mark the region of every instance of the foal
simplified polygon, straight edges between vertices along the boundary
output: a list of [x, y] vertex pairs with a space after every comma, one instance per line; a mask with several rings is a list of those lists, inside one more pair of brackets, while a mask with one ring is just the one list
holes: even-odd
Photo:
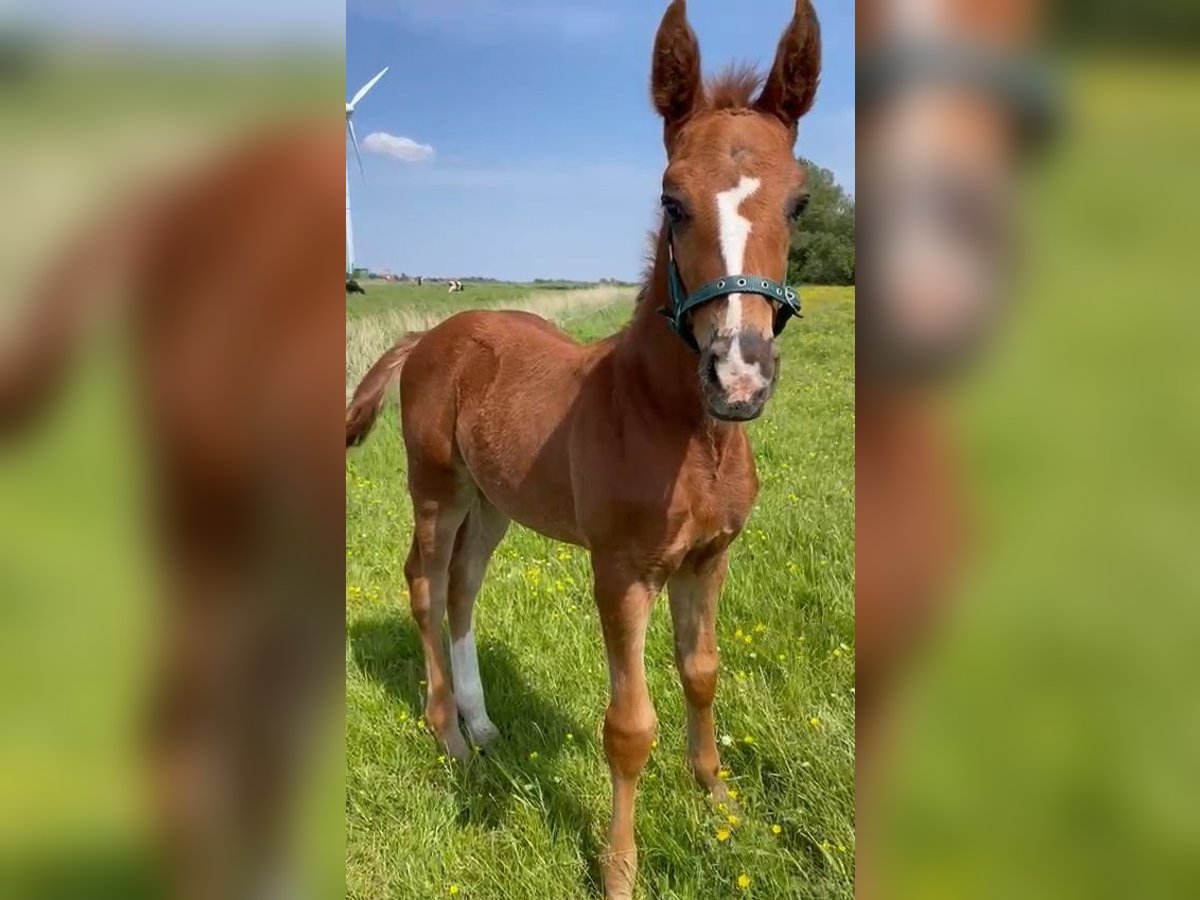
[[[774, 337], [789, 313], [793, 295], [782, 288], [792, 218], [802, 206], [805, 174], [793, 155], [798, 120], [812, 105], [820, 67], [819, 27], [808, 0], [800, 0], [760, 93], [754, 75], [736, 72], [704, 86], [696, 38], [686, 19], [685, 0], [675, 0], [664, 15], [654, 46], [652, 96], [663, 121], [667, 155], [656, 256], [629, 326], [598, 344], [580, 345], [537, 316], [516, 312], [465, 312], [424, 334], [408, 335], [378, 361], [360, 384], [347, 412], [347, 445], [361, 443], [377, 415], [388, 384], [398, 378], [416, 531], [406, 567], [412, 610], [421, 635], [427, 671], [427, 721], [449, 753], [461, 759], [469, 754], [458, 716], [475, 742], [485, 744], [498, 734], [486, 711], [471, 625], [472, 609], [490, 557], [513, 519], [551, 537], [589, 548], [609, 666], [611, 697], [604, 720], [604, 744], [613, 783], [613, 812], [602, 869], [608, 898], [630, 898], [636, 871], [633, 818], [636, 781], [648, 758], [656, 726], [643, 660], [645, 629], [655, 596], [668, 587], [677, 662], [686, 699], [689, 762], [702, 786], [723, 798], [712, 710], [717, 677], [716, 603], [726, 573], [728, 548], [747, 520], [758, 489], [753, 457], [741, 422], [759, 416], [779, 376]], [[453, 689], [439, 631], [449, 612]]]

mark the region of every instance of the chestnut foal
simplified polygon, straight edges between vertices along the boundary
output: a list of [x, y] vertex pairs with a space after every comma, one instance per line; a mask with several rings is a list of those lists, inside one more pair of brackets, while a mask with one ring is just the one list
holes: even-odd
[[[416, 531], [406, 566], [412, 611], [420, 631], [427, 669], [427, 722], [452, 756], [466, 758], [469, 750], [458, 720], [481, 746], [498, 735], [486, 712], [471, 627], [472, 608], [489, 560], [512, 518], [550, 537], [589, 548], [609, 666], [611, 695], [604, 722], [604, 744], [613, 783], [613, 813], [602, 868], [607, 898], [629, 898], [635, 881], [634, 804], [636, 783], [650, 752], [657, 724], [644, 670], [644, 637], [652, 604], [663, 585], [669, 589], [676, 659], [686, 699], [689, 761], [702, 787], [723, 798], [712, 710], [718, 663], [714, 617], [730, 544], [746, 522], [758, 489], [754, 460], [741, 422], [759, 416], [779, 374], [774, 337], [798, 305], [783, 283], [792, 217], [802, 205], [805, 175], [793, 155], [798, 120], [812, 105], [820, 67], [819, 25], [807, 0], [800, 0], [760, 93], [755, 75], [734, 72], [704, 86], [697, 43], [682, 0], [675, 0], [664, 15], [654, 46], [652, 95], [664, 123], [668, 164], [663, 179], [663, 217], [654, 261], [630, 325], [606, 340], [582, 346], [541, 318], [520, 312], [465, 312], [424, 333], [405, 337], [375, 364], [359, 386], [347, 412], [347, 446], [361, 442], [378, 414], [387, 385], [398, 378]], [[442, 644], [440, 623], [449, 611], [453, 688]]]

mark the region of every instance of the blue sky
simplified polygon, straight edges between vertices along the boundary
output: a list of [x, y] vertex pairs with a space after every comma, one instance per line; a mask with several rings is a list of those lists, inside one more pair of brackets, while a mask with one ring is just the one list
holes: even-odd
[[[372, 132], [407, 139], [409, 143], [374, 138], [375, 152], [363, 152], [366, 180], [353, 168], [351, 181], [357, 261], [374, 269], [452, 277], [478, 275], [520, 280], [542, 277], [635, 279], [642, 269], [647, 231], [655, 225], [661, 173], [665, 161], [660, 122], [649, 103], [648, 86], [651, 45], [666, 0], [348, 0], [346, 26], [347, 96], [387, 65], [391, 70], [358, 107], [354, 123], [361, 143]], [[824, 72], [815, 107], [801, 124], [797, 152], [830, 169], [851, 192], [854, 186], [854, 15], [850, 0], [816, 0], [824, 41]], [[690, 0], [689, 17], [699, 37], [706, 73], [736, 59], [769, 67], [779, 36], [792, 15], [793, 0]]]

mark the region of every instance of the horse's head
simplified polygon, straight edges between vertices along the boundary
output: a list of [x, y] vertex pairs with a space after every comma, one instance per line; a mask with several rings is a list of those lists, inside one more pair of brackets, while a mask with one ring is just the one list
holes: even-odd
[[680, 299], [677, 329], [699, 351], [701, 386], [710, 414], [725, 420], [748, 420], [758, 416], [773, 390], [778, 373], [775, 337], [793, 310], [794, 299], [784, 286], [791, 226], [806, 200], [804, 169], [793, 156], [798, 120], [812, 106], [820, 69], [820, 26], [808, 0], [798, 0], [793, 20], [780, 40], [774, 63], [759, 92], [759, 78], [750, 72], [731, 72], [706, 87], [702, 79], [698, 42], [686, 18], [685, 0], [674, 0], [663, 17], [655, 42], [652, 71], [652, 98], [663, 119], [668, 162], [663, 178], [662, 210], [674, 269], [671, 273], [673, 300]]
[[859, 240], [868, 248], [868, 265], [860, 269], [861, 301], [870, 311], [860, 321], [859, 370], [890, 379], [942, 373], [969, 359], [991, 331], [1006, 292], [1016, 229], [1014, 200], [1021, 152], [1047, 136], [1056, 111], [1054, 85], [1034, 49], [1040, 3], [1035, 0], [937, 0], [931, 3], [898, 3], [891, 0], [864, 0], [857, 5], [858, 77], [857, 155], [861, 193]]

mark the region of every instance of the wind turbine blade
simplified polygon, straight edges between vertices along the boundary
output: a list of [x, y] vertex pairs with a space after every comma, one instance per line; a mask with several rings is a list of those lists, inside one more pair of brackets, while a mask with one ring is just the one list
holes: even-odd
[[361, 173], [365, 179], [365, 171], [362, 162], [355, 130], [352, 121], [347, 120], [347, 124], [351, 141], [353, 145], [355, 154]]
[[351, 108], [355, 107], [358, 103], [375, 85], [388, 71], [388, 67], [386, 67], [381, 71], [357, 92], [350, 102]]

